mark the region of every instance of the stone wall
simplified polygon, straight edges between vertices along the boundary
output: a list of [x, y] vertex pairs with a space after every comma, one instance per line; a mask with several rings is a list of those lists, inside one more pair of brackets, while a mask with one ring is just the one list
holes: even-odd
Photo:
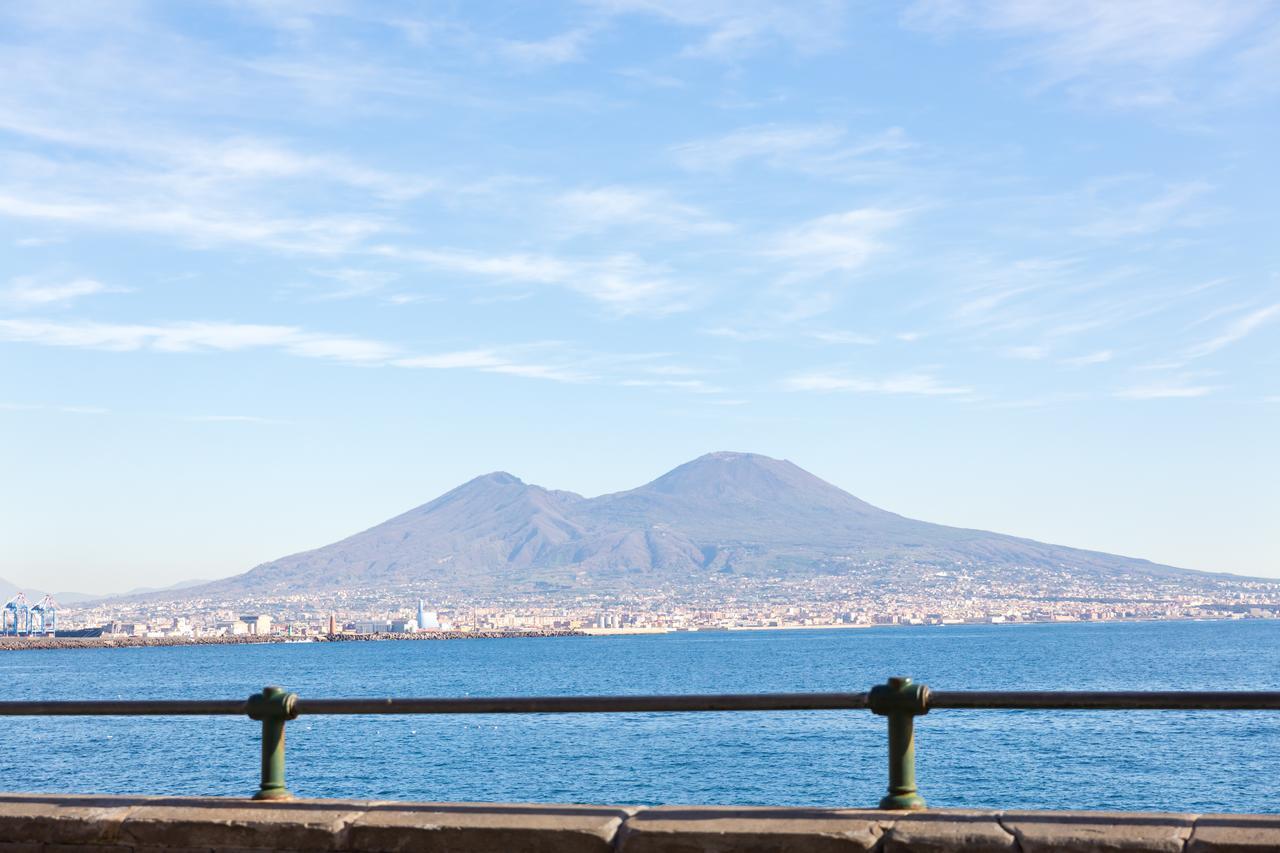
[[1217, 851], [1221, 853], [1280, 851], [1280, 816], [939, 810], [918, 813], [778, 808], [666, 807], [653, 808], [557, 805], [431, 804], [313, 800], [261, 803], [236, 799], [0, 794], [0, 850], [8, 853], [126, 851], [363, 851], [450, 853], [832, 853], [839, 851], [975, 851]]

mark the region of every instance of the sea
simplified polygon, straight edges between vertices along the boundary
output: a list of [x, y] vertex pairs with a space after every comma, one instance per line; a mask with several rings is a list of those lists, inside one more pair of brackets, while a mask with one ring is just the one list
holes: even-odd
[[[7, 699], [240, 698], [273, 683], [310, 697], [531, 695], [864, 690], [892, 675], [908, 675], [937, 689], [1280, 689], [1280, 621], [1088, 623], [680, 633], [650, 635], [0, 652], [0, 674]], [[747, 804], [873, 807], [887, 784], [885, 721], [866, 711], [466, 716], [304, 717], [288, 724], [288, 783], [298, 796], [427, 801], [487, 801], [626, 804]], [[935, 807], [1152, 810], [1200, 812], [1280, 812], [1280, 712], [936, 711], [916, 720], [917, 773], [921, 794]], [[11, 791], [241, 796], [256, 790], [260, 725], [243, 718], [7, 718], [0, 722], [0, 787]]]

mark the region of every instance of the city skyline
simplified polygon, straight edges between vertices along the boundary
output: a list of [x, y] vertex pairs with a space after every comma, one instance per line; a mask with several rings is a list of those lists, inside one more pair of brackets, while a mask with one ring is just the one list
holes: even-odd
[[0, 577], [36, 588], [104, 593], [229, 574], [363, 530], [489, 470], [593, 496], [625, 489], [710, 450], [745, 450], [790, 460], [864, 500], [902, 515], [1211, 571], [1279, 578], [1280, 268], [1274, 239], [1280, 13], [1267, 3], [1080, 4], [1069, 12], [1035, 4], [919, 2], [892, 7], [601, 0], [530, 9], [422, 11], [388, 3], [112, 3], [0, 10], [0, 325]]

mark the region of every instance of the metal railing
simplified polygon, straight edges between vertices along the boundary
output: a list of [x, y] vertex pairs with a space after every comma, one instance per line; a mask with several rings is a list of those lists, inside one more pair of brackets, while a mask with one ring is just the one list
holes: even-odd
[[880, 809], [924, 809], [926, 804], [916, 788], [914, 752], [914, 718], [939, 709], [1113, 710], [1280, 710], [1280, 691], [934, 691], [905, 677], [894, 677], [866, 692], [743, 694], [687, 694], [663, 695], [441, 698], [362, 698], [310, 699], [272, 685], [244, 700], [152, 700], [0, 701], [0, 716], [153, 716], [244, 715], [262, 723], [261, 784], [253, 799], [275, 800], [292, 798], [285, 784], [285, 723], [302, 715], [417, 714], [497, 714], [869, 710], [888, 719], [888, 794], [879, 802]]

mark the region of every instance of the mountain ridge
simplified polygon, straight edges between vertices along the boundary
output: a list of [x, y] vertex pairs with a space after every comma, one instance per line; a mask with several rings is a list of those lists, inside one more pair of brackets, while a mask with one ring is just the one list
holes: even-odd
[[503, 470], [476, 477], [428, 502], [335, 543], [262, 563], [243, 574], [182, 591], [183, 595], [322, 592], [357, 586], [394, 586], [430, 582], [458, 594], [479, 594], [553, 588], [570, 590], [694, 588], [714, 573], [786, 578], [845, 573], [869, 566], [914, 570], [970, 565], [1061, 570], [1093, 576], [1207, 576], [1211, 574], [1095, 551], [1043, 543], [1021, 537], [919, 521], [876, 507], [786, 460], [749, 453], [719, 451], [696, 458], [639, 487], [590, 498], [529, 483]]

